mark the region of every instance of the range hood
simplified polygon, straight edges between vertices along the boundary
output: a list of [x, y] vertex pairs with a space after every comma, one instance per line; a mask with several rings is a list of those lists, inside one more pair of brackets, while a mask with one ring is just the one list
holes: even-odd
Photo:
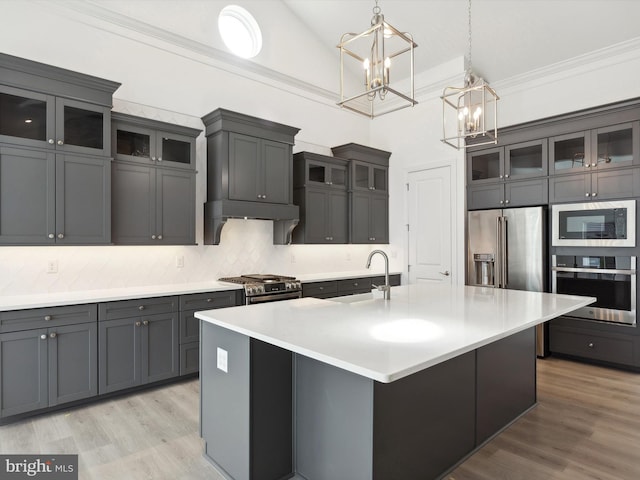
[[274, 221], [274, 244], [290, 244], [291, 233], [299, 221], [299, 208], [291, 203], [293, 198], [293, 158], [292, 149], [295, 135], [299, 132], [297, 128], [219, 108], [202, 118], [206, 128], [207, 146], [207, 198], [204, 215], [204, 244], [219, 244], [222, 229], [229, 218], [270, 220]]
[[292, 232], [299, 222], [299, 206], [290, 204], [275, 204], [224, 199], [205, 202], [205, 215], [204, 243], [216, 245], [220, 243], [221, 232], [228, 219], [232, 218], [241, 219], [274, 220], [273, 230], [274, 234], [273, 239], [273, 244], [290, 244]]

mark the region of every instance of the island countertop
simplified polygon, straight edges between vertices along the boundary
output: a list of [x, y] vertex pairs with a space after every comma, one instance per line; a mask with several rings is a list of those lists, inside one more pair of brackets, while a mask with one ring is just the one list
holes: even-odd
[[195, 316], [202, 320], [383, 383], [389, 383], [569, 312], [594, 302], [596, 298], [478, 287], [423, 284], [392, 287], [390, 301], [367, 294], [325, 300], [308, 298], [197, 312]]

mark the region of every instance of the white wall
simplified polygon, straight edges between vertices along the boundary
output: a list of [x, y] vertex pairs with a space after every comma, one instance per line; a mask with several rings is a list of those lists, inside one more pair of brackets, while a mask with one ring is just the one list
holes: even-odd
[[[464, 282], [464, 154], [441, 144], [441, 107], [439, 97], [445, 79], [462, 78], [462, 58], [433, 74], [433, 79], [422, 80], [435, 86], [421, 90], [418, 106], [371, 120], [338, 109], [331, 100], [315, 91], [293, 86], [275, 77], [266, 78], [253, 71], [223, 63], [204, 52], [187, 51], [186, 47], [80, 13], [70, 12], [55, 2], [3, 0], [0, 40], [2, 52], [122, 82], [114, 97], [114, 110], [203, 129], [200, 118], [218, 106], [302, 128], [296, 139], [295, 151], [307, 150], [330, 155], [330, 147], [350, 142], [362, 143], [392, 152], [390, 171], [390, 245], [382, 247], [390, 252], [393, 270], [406, 269], [406, 171], [442, 161], [456, 164], [458, 175], [454, 196], [455, 200], [455, 282]], [[255, 272], [288, 273], [295, 274], [362, 269], [371, 246], [272, 246], [272, 223], [264, 221], [229, 221], [223, 230], [220, 246], [201, 246], [206, 164], [204, 135], [197, 140], [198, 189], [196, 202], [198, 246], [152, 247], [0, 247], [0, 294], [30, 293], [209, 280], [225, 275]], [[633, 97], [640, 97], [640, 50], [632, 45], [550, 68], [525, 77], [493, 85], [500, 96], [500, 119], [503, 126]], [[49, 260], [58, 260], [58, 274], [44, 273]], [[176, 268], [176, 256], [184, 256], [184, 268]], [[451, 77], [451, 65], [460, 66], [458, 75]], [[289, 56], [289, 61], [303, 61]]]

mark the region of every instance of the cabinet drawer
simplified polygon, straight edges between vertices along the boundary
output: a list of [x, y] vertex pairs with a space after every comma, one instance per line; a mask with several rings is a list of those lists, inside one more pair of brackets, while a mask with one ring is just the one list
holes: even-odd
[[609, 362], [629, 365], [633, 365], [633, 339], [629, 338], [608, 336], [570, 329], [558, 328], [551, 325], [550, 330], [549, 348], [551, 352], [560, 353]]
[[[393, 275], [389, 275], [389, 282], [391, 286], [397, 286], [401, 285], [401, 275], [399, 274], [395, 274]], [[371, 280], [372, 287], [373, 289], [373, 285], [379, 286], [380, 285], [384, 285], [385, 279], [384, 275], [380, 276], [372, 277]]]
[[26, 330], [84, 323], [93, 322], [97, 320], [97, 304], [80, 305], [42, 308], [0, 312], [0, 333], [12, 332]]
[[173, 312], [178, 311], [178, 296], [169, 296], [167, 297], [147, 298], [132, 300], [127, 300], [103, 303], [99, 303], [99, 321], [123, 318], [136, 317], [142, 315], [148, 315]]
[[337, 283], [337, 287], [338, 295], [347, 295], [357, 293], [367, 293], [371, 291], [372, 287], [372, 283], [371, 278], [367, 277], [365, 278], [360, 278], [339, 280]]
[[305, 283], [302, 285], [303, 293], [303, 297], [309, 297], [326, 298], [338, 295], [338, 289], [336, 281], [327, 281], [325, 282], [319, 282]]
[[240, 299], [242, 291], [240, 289], [235, 290], [216, 292], [208, 292], [184, 295], [180, 296], [180, 311], [193, 310], [205, 310], [228, 307], [240, 305], [241, 301]]

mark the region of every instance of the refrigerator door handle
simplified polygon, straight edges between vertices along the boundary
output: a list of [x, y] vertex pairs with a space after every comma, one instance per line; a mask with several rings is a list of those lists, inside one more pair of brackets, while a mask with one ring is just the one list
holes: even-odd
[[508, 225], [508, 218], [503, 216], [502, 219], [502, 248], [502, 256], [501, 260], [502, 268], [503, 269], [501, 274], [503, 286], [503, 288], [507, 288], [508, 284]]
[[501, 235], [502, 228], [501, 227], [501, 216], [496, 216], [496, 246], [497, 254], [495, 260], [494, 274], [495, 276], [494, 285], [498, 288], [502, 288], [502, 263], [503, 258], [502, 254]]

